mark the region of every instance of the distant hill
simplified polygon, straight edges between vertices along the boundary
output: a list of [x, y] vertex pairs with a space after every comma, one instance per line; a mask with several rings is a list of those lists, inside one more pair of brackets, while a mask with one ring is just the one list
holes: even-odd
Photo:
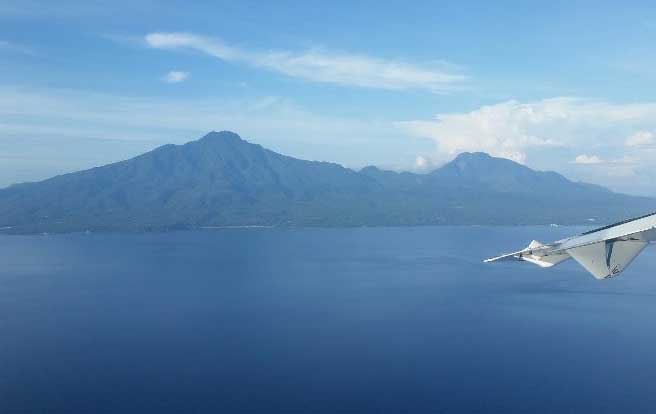
[[656, 200], [619, 194], [599, 186], [573, 182], [554, 172], [539, 172], [506, 159], [493, 158], [483, 153], [463, 153], [449, 163], [427, 174], [400, 173], [369, 167], [356, 171], [332, 163], [301, 160], [279, 154], [243, 140], [236, 134], [224, 131], [210, 133], [198, 140], [182, 145], [166, 145], [131, 159], [34, 183], [19, 184], [0, 190], [0, 229], [15, 233], [119, 230], [150, 231], [218, 226], [349, 226], [471, 224], [586, 224], [592, 218], [601, 223], [656, 210]]

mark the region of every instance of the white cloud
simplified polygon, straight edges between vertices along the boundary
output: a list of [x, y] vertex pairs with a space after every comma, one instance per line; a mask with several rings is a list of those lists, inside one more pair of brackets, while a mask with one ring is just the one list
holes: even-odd
[[462, 113], [439, 114], [432, 120], [417, 120], [400, 122], [396, 125], [412, 134], [434, 139], [441, 155], [452, 156], [464, 151], [481, 151], [520, 162], [526, 161], [526, 148], [562, 145], [561, 137], [548, 131], [548, 127], [541, 130], [540, 126], [566, 121], [567, 115], [561, 108], [566, 101], [553, 100], [534, 104], [522, 104], [515, 101], [511, 101], [489, 106], [485, 106], [470, 112]]
[[[526, 163], [528, 156], [549, 147], [583, 151], [589, 148], [601, 147], [607, 150], [617, 147], [624, 148], [623, 137], [645, 128], [656, 128], [656, 104], [652, 103], [623, 105], [577, 98], [559, 97], [527, 103], [510, 101], [482, 107], [471, 112], [438, 114], [431, 120], [415, 120], [400, 122], [396, 126], [413, 135], [433, 139], [437, 147], [436, 158], [445, 158], [463, 151], [480, 151]], [[640, 142], [644, 142], [646, 136], [642, 133]], [[612, 154], [615, 158], [623, 154]]]
[[428, 161], [426, 157], [419, 155], [416, 158], [415, 163], [415, 167], [418, 168], [424, 168], [428, 165]]
[[608, 170], [608, 168], [613, 168], [613, 174], [618, 175], [618, 171], [630, 169], [640, 163], [640, 159], [635, 157], [636, 156], [625, 155], [620, 158], [610, 159], [605, 159], [595, 155], [581, 154], [576, 156], [574, 160], [570, 163], [581, 165], [595, 165], [602, 166]]
[[602, 159], [595, 155], [590, 155], [582, 154], [577, 156], [573, 162], [576, 164], [582, 164], [586, 165], [597, 164], [601, 164], [605, 162]]
[[166, 75], [162, 77], [162, 81], [166, 82], [167, 83], [179, 83], [185, 81], [189, 76], [189, 72], [179, 71], [171, 71], [166, 74]]
[[292, 77], [310, 81], [362, 87], [395, 90], [418, 89], [441, 93], [453, 90], [459, 87], [466, 78], [463, 74], [447, 69], [447, 65], [440, 64], [421, 66], [409, 63], [354, 54], [342, 53], [331, 53], [318, 49], [314, 49], [301, 52], [278, 51], [264, 52], [253, 52], [229, 46], [216, 39], [188, 33], [151, 33], [145, 36], [145, 43], [152, 48], [174, 50], [179, 49], [194, 50], [230, 62], [235, 62], [266, 69]]
[[415, 159], [414, 167], [413, 169], [417, 172], [426, 172], [432, 170], [436, 167], [430, 158], [422, 155], [417, 155]]
[[656, 143], [656, 136], [653, 132], [641, 130], [636, 132], [630, 136], [626, 139], [625, 144], [629, 147], [639, 147], [648, 146], [652, 145]]

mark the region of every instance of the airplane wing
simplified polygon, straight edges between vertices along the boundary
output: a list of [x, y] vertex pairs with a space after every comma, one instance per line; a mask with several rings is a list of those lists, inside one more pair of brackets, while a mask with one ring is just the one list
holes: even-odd
[[621, 273], [650, 242], [656, 241], [656, 213], [627, 220], [597, 229], [569, 238], [545, 245], [534, 240], [523, 250], [484, 260], [484, 262], [507, 261], [526, 261], [542, 267], [551, 267], [568, 259], [573, 258], [597, 279], [605, 279], [614, 277]]

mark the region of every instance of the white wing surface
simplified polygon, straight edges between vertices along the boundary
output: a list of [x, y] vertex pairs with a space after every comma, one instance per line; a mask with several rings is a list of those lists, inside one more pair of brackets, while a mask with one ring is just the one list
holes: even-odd
[[580, 235], [545, 245], [533, 240], [526, 249], [485, 260], [485, 262], [504, 261], [526, 261], [542, 267], [551, 267], [570, 258], [574, 259], [593, 275], [596, 279], [606, 279], [614, 277], [621, 273], [650, 242], [656, 241], [656, 213], [628, 220], [584, 233]]
[[608, 241], [590, 244], [567, 250], [568, 254], [573, 258], [594, 276], [598, 279], [602, 279], [615, 276], [622, 272], [646, 246], [648, 242], [627, 240], [618, 240], [614, 241]]

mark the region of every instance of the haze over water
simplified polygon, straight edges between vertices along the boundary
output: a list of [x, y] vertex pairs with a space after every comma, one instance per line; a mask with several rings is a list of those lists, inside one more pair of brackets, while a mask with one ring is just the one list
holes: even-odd
[[523, 247], [533, 238], [546, 242], [581, 232], [583, 228], [517, 227], [420, 227], [414, 228], [302, 229], [232, 229], [152, 234], [79, 234], [48, 236], [0, 236], [0, 412], [95, 413], [137, 412], [141, 413], [290, 412], [314, 413], [371, 412], [652, 412], [656, 409], [655, 376], [656, 250], [648, 248], [620, 278], [598, 282], [572, 261], [547, 271], [527, 264], [484, 265], [480, 259]]

